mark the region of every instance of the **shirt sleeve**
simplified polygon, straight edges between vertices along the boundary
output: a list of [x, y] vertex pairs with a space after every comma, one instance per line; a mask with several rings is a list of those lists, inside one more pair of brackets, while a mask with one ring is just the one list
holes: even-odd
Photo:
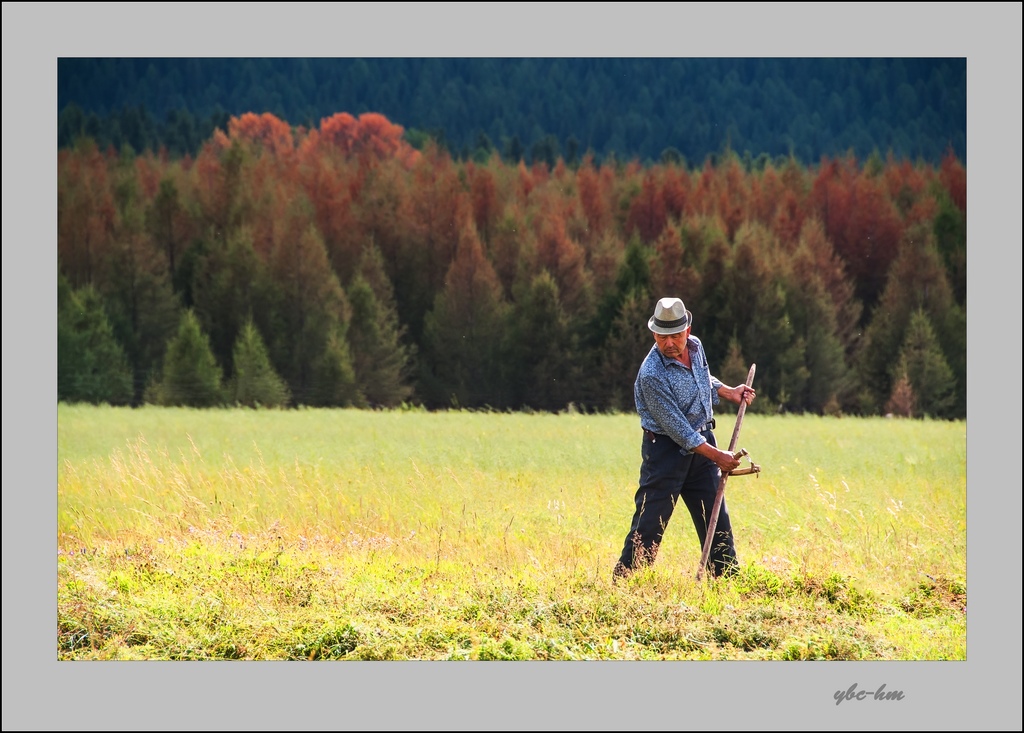
[[679, 408], [668, 384], [665, 380], [650, 374], [640, 374], [638, 381], [639, 387], [643, 394], [647, 410], [665, 434], [686, 450], [692, 452], [694, 448], [706, 442], [705, 438], [691, 426]]
[[725, 384], [712, 374], [710, 378], [712, 393], [711, 397], [713, 406], [714, 405], [720, 404], [721, 400], [717, 390]]

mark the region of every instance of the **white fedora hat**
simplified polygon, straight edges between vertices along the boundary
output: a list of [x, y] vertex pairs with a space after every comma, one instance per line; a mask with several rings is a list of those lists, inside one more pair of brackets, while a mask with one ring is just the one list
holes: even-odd
[[667, 297], [659, 300], [656, 304], [654, 314], [648, 323], [648, 327], [652, 332], [664, 335], [678, 334], [691, 325], [692, 314], [686, 309], [682, 299]]

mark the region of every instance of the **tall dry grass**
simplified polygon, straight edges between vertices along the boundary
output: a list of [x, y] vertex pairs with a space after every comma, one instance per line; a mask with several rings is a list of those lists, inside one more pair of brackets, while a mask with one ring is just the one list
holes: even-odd
[[[416, 411], [119, 409], [60, 405], [58, 413], [58, 580], [68, 628], [80, 628], [101, 598], [141, 601], [131, 614], [153, 615], [153, 602], [172, 617], [213, 601], [260, 631], [247, 642], [219, 640], [244, 658], [288, 656], [310, 640], [296, 628], [335, 628], [333, 612], [346, 608], [348, 641], [331, 648], [374, 658], [715, 658], [716, 654], [763, 658], [960, 658], [965, 652], [961, 603], [966, 591], [966, 436], [964, 423], [750, 415], [739, 441], [763, 471], [729, 481], [727, 496], [744, 573], [738, 581], [710, 586], [693, 580], [700, 551], [687, 516], [674, 518], [656, 565], [623, 588], [612, 587], [609, 574], [629, 523], [639, 463], [640, 432], [632, 415], [429, 413]], [[105, 655], [131, 648], [181, 648], [180, 640], [127, 645], [119, 635], [93, 635]], [[939, 646], [914, 629], [937, 615], [942, 618]], [[706, 620], [738, 615], [732, 630], [707, 637]], [[215, 646], [192, 641], [184, 657], [211, 655]], [[827, 621], [835, 613], [857, 619], [846, 633]], [[399, 637], [374, 638], [367, 629], [388, 629]], [[434, 646], [414, 637], [416, 628], [433, 634]], [[315, 644], [300, 656], [333, 656]], [[719, 435], [731, 435], [731, 419], [720, 418]], [[273, 639], [300, 637], [283, 652]], [[268, 617], [289, 629], [276, 635]], [[203, 623], [224, 630], [220, 616]]]

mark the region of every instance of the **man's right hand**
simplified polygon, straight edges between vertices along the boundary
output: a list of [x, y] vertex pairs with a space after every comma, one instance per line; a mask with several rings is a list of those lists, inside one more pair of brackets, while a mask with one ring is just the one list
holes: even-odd
[[708, 458], [718, 465], [724, 474], [728, 474], [740, 466], [740, 460], [731, 453], [720, 449], [705, 442], [693, 450], [695, 452]]
[[716, 449], [718, 456], [713, 459], [725, 475], [727, 475], [740, 466], [741, 461], [732, 454], [726, 451]]

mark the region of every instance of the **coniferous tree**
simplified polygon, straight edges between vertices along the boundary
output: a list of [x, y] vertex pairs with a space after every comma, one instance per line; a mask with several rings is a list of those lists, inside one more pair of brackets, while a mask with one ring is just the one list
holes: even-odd
[[233, 359], [234, 348], [246, 317], [255, 315], [258, 322], [265, 323], [268, 300], [266, 268], [253, 249], [252, 237], [248, 229], [240, 228], [228, 235], [227, 242], [213, 237], [209, 238], [194, 264], [191, 287], [193, 310], [209, 337], [217, 361], [230, 373], [234, 372]]
[[128, 404], [133, 396], [133, 373], [124, 351], [115, 338], [100, 296], [93, 287], [87, 286], [76, 292], [72, 291], [66, 279], [61, 275], [58, 280], [57, 358], [57, 401], [101, 403], [116, 405]]
[[508, 374], [506, 380], [512, 390], [512, 406], [554, 411], [565, 407], [572, 398], [573, 388], [578, 385], [571, 333], [560, 305], [558, 286], [548, 270], [542, 270], [520, 296], [512, 307], [506, 332], [507, 341], [505, 366]]
[[934, 331], [927, 315], [923, 309], [918, 309], [911, 316], [906, 335], [894, 372], [894, 381], [905, 374], [913, 388], [916, 410], [919, 414], [943, 418], [950, 416], [955, 403], [955, 378], [939, 347]]
[[942, 191], [939, 195], [939, 212], [935, 217], [933, 225], [937, 248], [946, 267], [953, 290], [954, 297], [958, 305], [962, 307], [966, 306], [967, 272], [966, 216], [952, 201], [948, 193]]
[[618, 313], [612, 323], [605, 343], [600, 352], [600, 381], [593, 399], [597, 406], [617, 412], [632, 412], [635, 407], [633, 388], [640, 365], [654, 344], [653, 337], [646, 325], [652, 311], [653, 305], [649, 296], [642, 287], [627, 292]]
[[251, 317], [245, 324], [239, 334], [233, 349], [234, 374], [229, 387], [229, 392], [233, 401], [237, 404], [252, 407], [285, 407], [291, 398], [287, 385], [276, 372], [271, 364], [265, 344]]
[[793, 407], [801, 411], [821, 412], [830, 401], [843, 399], [849, 390], [843, 347], [839, 337], [834, 304], [820, 277], [813, 273], [805, 273], [803, 280], [793, 279], [787, 286], [787, 301], [795, 330], [800, 342], [794, 346], [795, 356], [799, 355], [800, 364], [794, 368], [806, 370], [801, 389], [793, 394]]
[[[750, 366], [744, 358], [739, 340], [735, 334], [730, 338], [728, 351], [718, 367], [711, 363], [711, 372], [725, 384], [730, 386], [745, 384]], [[739, 407], [728, 401], [721, 401], [714, 408], [715, 412], [724, 413], [736, 413]], [[761, 405], [760, 401], [756, 401], [749, 407], [753, 411], [757, 411]], [[756, 381], [753, 388], [757, 389]]]
[[222, 390], [222, 370], [216, 362], [208, 339], [190, 308], [183, 313], [178, 332], [168, 345], [163, 364], [162, 376], [154, 397], [161, 405], [207, 407], [222, 404], [224, 396]]
[[592, 301], [592, 279], [586, 267], [586, 254], [584, 248], [569, 236], [561, 202], [555, 198], [554, 187], [546, 186], [534, 193], [534, 198], [540, 199], [541, 213], [536, 219], [537, 263], [550, 273], [558, 287], [561, 308], [571, 318], [590, 316], [590, 305]]
[[156, 246], [163, 251], [167, 260], [167, 267], [170, 280], [174, 281], [183, 254], [189, 243], [190, 223], [184, 209], [179, 191], [174, 179], [166, 176], [160, 183], [158, 192], [146, 212], [146, 228]]
[[173, 290], [165, 258], [144, 227], [144, 194], [135, 159], [129, 152], [111, 162], [113, 201], [117, 214], [108, 250], [99, 270], [97, 289], [102, 293], [113, 330], [134, 368], [136, 386], [140, 386], [158, 369], [168, 341], [174, 333], [180, 317], [180, 302]]
[[500, 382], [502, 356], [501, 348], [508, 307], [502, 296], [502, 289], [494, 269], [485, 257], [471, 222], [463, 222], [457, 254], [445, 279], [445, 287], [436, 297], [433, 309], [426, 315], [424, 327], [424, 354], [422, 376], [425, 402], [434, 407], [476, 407], [499, 405], [505, 398], [505, 387]]
[[844, 357], [849, 360], [856, 348], [857, 337], [861, 330], [860, 324], [863, 308], [861, 302], [855, 298], [853, 282], [847, 275], [845, 266], [825, 234], [824, 228], [819, 219], [809, 218], [803, 222], [791, 261], [797, 288], [803, 287], [802, 283], [819, 280], [831, 299], [837, 337], [843, 346]]
[[675, 297], [651, 293], [651, 268], [648, 250], [634, 237], [626, 248], [624, 258], [618, 270], [614, 287], [608, 290], [598, 304], [588, 330], [589, 345], [600, 351], [611, 330], [612, 324], [621, 312], [627, 299], [634, 298], [642, 300], [646, 297], [650, 302], [648, 309], [653, 311], [653, 304], [659, 297]]
[[271, 326], [266, 337], [272, 360], [288, 383], [297, 404], [340, 404], [357, 398], [338, 385], [346, 382], [352, 368], [346, 333], [350, 316], [350, 306], [343, 290], [329, 263], [322, 240], [315, 228], [296, 210], [285, 223], [285, 230], [272, 253], [269, 274], [272, 305]]
[[403, 342], [406, 328], [399, 321], [391, 286], [383, 269], [383, 261], [378, 249], [371, 247], [363, 255], [360, 269], [349, 286], [347, 294], [352, 314], [348, 330], [348, 337], [351, 347], [353, 368], [358, 385], [370, 406], [395, 407], [407, 400], [413, 394], [410, 381], [414, 350]]
[[73, 150], [61, 151], [58, 158], [57, 193], [57, 250], [61, 263], [61, 271], [68, 279], [71, 286], [77, 288], [98, 282], [103, 261], [108, 255], [115, 226], [116, 212], [107, 160], [98, 149], [95, 141], [86, 137], [78, 140]]
[[862, 347], [856, 362], [862, 393], [862, 411], [876, 412], [892, 392], [893, 382], [892, 367], [898, 360], [912, 315], [917, 309], [923, 309], [936, 332], [943, 334], [939, 346], [953, 375], [956, 388], [953, 412], [957, 417], [966, 415], [966, 328], [963, 312], [955, 303], [946, 273], [935, 247], [932, 233], [927, 227], [919, 226], [908, 230], [901, 243], [901, 248], [890, 270], [886, 287], [865, 331]]
[[[682, 232], [687, 261], [700, 273], [699, 282], [695, 282], [698, 291], [677, 294], [694, 314], [696, 332], [700, 335], [710, 359], [715, 360], [715, 355], [727, 353], [730, 339], [738, 323], [730, 319], [729, 315], [731, 286], [730, 279], [737, 276], [731, 271], [732, 249], [719, 225], [712, 219], [702, 216], [692, 218], [685, 223]], [[761, 357], [746, 347], [744, 352], [755, 361]], [[746, 271], [739, 277], [746, 278]]]
[[311, 388], [309, 392], [309, 403], [320, 407], [365, 407], [365, 399], [359, 389], [349, 347], [340, 327], [329, 335], [326, 346], [321, 354], [315, 360], [312, 367], [313, 376]]
[[[790, 315], [784, 274], [774, 237], [762, 224], [742, 225], [737, 233], [735, 252], [721, 286], [726, 304], [721, 313], [723, 322], [732, 324], [744, 353], [757, 364], [758, 398], [764, 410], [773, 405], [781, 409], [799, 409], [797, 399], [806, 385], [808, 375], [804, 358], [805, 342], [797, 331]], [[708, 309], [702, 301], [694, 318], [695, 329], [702, 333], [702, 318]], [[725, 348], [704, 342], [711, 360]], [[723, 335], [720, 331], [716, 336], [720, 341]]]
[[684, 250], [682, 232], [675, 224], [670, 222], [658, 238], [655, 245], [655, 252], [651, 267], [651, 291], [662, 295], [658, 297], [681, 297], [685, 302], [700, 290], [701, 275], [694, 265], [690, 253]]

